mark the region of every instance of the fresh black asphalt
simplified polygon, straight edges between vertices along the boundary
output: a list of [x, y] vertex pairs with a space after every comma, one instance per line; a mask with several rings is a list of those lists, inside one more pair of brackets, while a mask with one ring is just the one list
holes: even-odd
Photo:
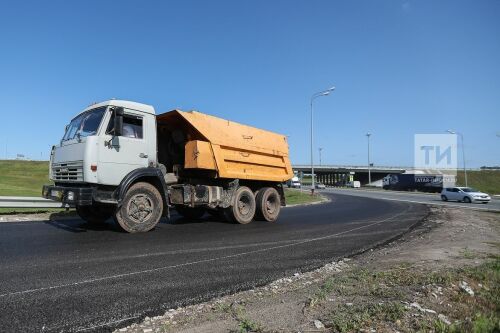
[[99, 228], [93, 228], [78, 219], [54, 222], [16, 222], [0, 223], [0, 332], [108, 331], [140, 320], [145, 317], [161, 314], [170, 308], [202, 301], [218, 296], [254, 287], [297, 272], [313, 269], [333, 260], [354, 254], [398, 236], [423, 219], [428, 213], [426, 206], [413, 203], [381, 200], [336, 194], [327, 194], [332, 202], [316, 205], [284, 208], [277, 223], [256, 222], [246, 225], [229, 224], [208, 216], [200, 222], [188, 221], [176, 216], [169, 222], [165, 220], [153, 231], [142, 234], [128, 234], [120, 232], [111, 221]]
[[476, 203], [468, 203], [453, 201], [449, 201], [445, 202], [441, 200], [440, 193], [405, 192], [403, 191], [392, 191], [379, 189], [379, 190], [374, 189], [370, 190], [360, 189], [338, 188], [328, 188], [320, 192], [326, 192], [342, 194], [387, 200], [403, 201], [438, 206], [445, 206], [463, 209], [470, 209], [487, 211], [500, 212], [500, 199], [494, 197], [488, 204]]

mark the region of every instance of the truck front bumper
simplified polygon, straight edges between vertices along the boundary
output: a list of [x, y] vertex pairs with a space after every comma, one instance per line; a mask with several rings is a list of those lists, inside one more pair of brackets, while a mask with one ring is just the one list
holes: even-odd
[[93, 197], [93, 189], [86, 187], [71, 187], [48, 185], [43, 185], [42, 196], [47, 199], [58, 201], [71, 206], [80, 205], [91, 205]]

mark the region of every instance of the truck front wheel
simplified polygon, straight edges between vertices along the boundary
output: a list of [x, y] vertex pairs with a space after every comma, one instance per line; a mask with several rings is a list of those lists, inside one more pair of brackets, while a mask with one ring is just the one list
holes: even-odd
[[131, 233], [142, 232], [146, 232], [154, 228], [161, 218], [163, 209], [163, 201], [159, 192], [156, 187], [148, 183], [142, 182], [138, 182], [129, 188], [122, 202], [121, 206], [117, 210], [115, 214], [115, 219], [119, 226], [125, 231]]
[[241, 224], [246, 224], [251, 222], [255, 215], [256, 207], [255, 197], [252, 191], [248, 187], [242, 186], [237, 189], [234, 195], [234, 200], [233, 205], [229, 207], [224, 209], [224, 214], [229, 221], [233, 221], [237, 222]]
[[258, 219], [270, 222], [276, 221], [280, 212], [281, 205], [281, 201], [280, 196], [278, 192], [275, 188], [269, 187], [264, 187], [259, 190], [256, 196], [256, 214]]

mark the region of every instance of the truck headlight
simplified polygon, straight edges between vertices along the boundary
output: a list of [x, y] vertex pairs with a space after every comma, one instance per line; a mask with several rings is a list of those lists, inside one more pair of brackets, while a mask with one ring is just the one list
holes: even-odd
[[74, 201], [74, 192], [72, 191], [68, 191], [67, 194], [67, 200], [70, 201]]

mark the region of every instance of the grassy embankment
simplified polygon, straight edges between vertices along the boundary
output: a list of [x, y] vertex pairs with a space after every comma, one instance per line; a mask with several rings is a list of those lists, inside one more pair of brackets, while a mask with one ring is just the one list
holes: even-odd
[[25, 161], [3, 160], [0, 163], [0, 196], [41, 196], [42, 185], [50, 183], [48, 176], [48, 162], [44, 161]]
[[[4, 160], [0, 160], [0, 196], [41, 196], [42, 185], [50, 183], [48, 176], [48, 162], [44, 161], [26, 161]], [[62, 209], [42, 209], [20, 208], [0, 208], [0, 214], [25, 213], [59, 212], [64, 210]]]
[[[41, 196], [42, 185], [50, 183], [48, 176], [48, 162], [44, 161], [28, 161], [0, 160], [0, 196]], [[294, 190], [285, 190], [286, 198], [288, 204], [294, 204], [307, 203], [320, 200], [318, 196], [311, 197], [309, 194]], [[23, 212], [34, 212], [61, 211], [61, 209], [53, 209], [5, 208], [0, 208], [0, 214], [4, 213]]]
[[[469, 186], [492, 195], [495, 194], [500, 194], [500, 171], [494, 170], [483, 170], [481, 171], [468, 171], [467, 174], [468, 182], [468, 186]], [[465, 186], [464, 175], [464, 171], [459, 171], [457, 175], [457, 186]]]

